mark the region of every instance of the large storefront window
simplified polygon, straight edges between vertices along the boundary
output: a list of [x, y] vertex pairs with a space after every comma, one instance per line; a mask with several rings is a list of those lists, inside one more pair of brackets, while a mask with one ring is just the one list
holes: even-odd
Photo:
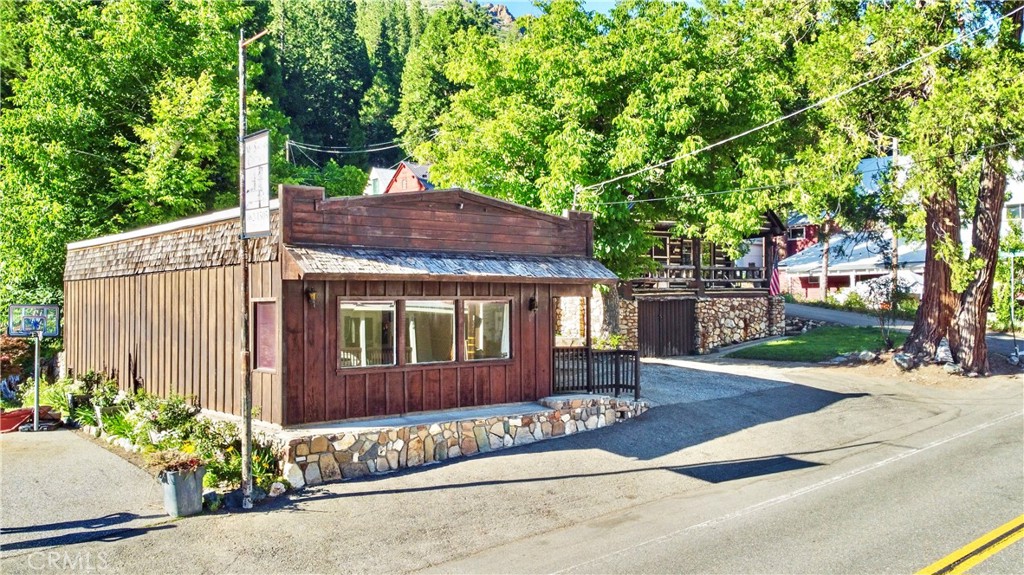
[[509, 311], [510, 305], [508, 301], [465, 301], [464, 305], [465, 311], [464, 321], [465, 329], [464, 337], [465, 349], [466, 360], [497, 359], [510, 357], [509, 318]]
[[360, 367], [390, 365], [395, 365], [395, 312], [396, 306], [394, 302], [340, 302], [338, 318], [339, 334], [338, 338], [339, 352], [338, 367]]
[[411, 300], [405, 302], [405, 315], [406, 339], [405, 362], [411, 364], [437, 362], [449, 362], [455, 360], [455, 305], [453, 301], [417, 301]]

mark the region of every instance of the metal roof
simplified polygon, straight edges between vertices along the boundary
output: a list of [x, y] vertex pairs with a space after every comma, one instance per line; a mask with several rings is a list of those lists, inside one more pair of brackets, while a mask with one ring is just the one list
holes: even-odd
[[[830, 239], [829, 268], [830, 273], [882, 273], [888, 269], [884, 264], [882, 252], [889, 248], [886, 244], [893, 240], [890, 230], [883, 233], [884, 241], [864, 234], [837, 234]], [[778, 265], [779, 269], [791, 274], [803, 275], [817, 273], [821, 270], [823, 243], [816, 243], [801, 251], [780, 261]], [[900, 268], [916, 271], [923, 271], [925, 256], [925, 243], [921, 241], [912, 241], [900, 240], [898, 247], [898, 263]]]
[[482, 254], [350, 247], [290, 245], [285, 248], [298, 265], [304, 279], [320, 279], [463, 280], [479, 278], [489, 281], [525, 282], [548, 281], [555, 283], [615, 283], [618, 277], [595, 259], [579, 256], [539, 256], [496, 254]]

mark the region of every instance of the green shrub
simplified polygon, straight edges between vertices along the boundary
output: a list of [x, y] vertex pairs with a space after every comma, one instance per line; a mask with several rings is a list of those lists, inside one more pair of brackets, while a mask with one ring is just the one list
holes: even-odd
[[[67, 377], [51, 382], [41, 379], [39, 390], [39, 405], [47, 405], [67, 416], [71, 414], [71, 406], [67, 395], [76, 391], [75, 382]], [[34, 405], [35, 397], [35, 390], [34, 381], [26, 380], [22, 385], [21, 406], [30, 407]]]
[[136, 434], [133, 425], [128, 420], [124, 411], [119, 409], [112, 412], [102, 414], [102, 425], [104, 433], [117, 437], [124, 438], [135, 443]]
[[869, 307], [862, 297], [857, 292], [852, 292], [848, 294], [843, 306], [846, 309], [854, 311], [868, 311]]
[[199, 412], [199, 408], [189, 404], [183, 396], [172, 395], [169, 399], [162, 401], [157, 409], [157, 415], [155, 423], [159, 431], [163, 431], [179, 429], [183, 429], [191, 423]]
[[593, 344], [594, 349], [601, 350], [607, 350], [618, 349], [623, 342], [623, 338], [622, 334], [617, 334], [613, 333], [606, 336], [598, 338]]
[[[253, 444], [252, 463], [252, 469], [253, 483], [265, 490], [269, 490], [278, 473], [277, 468], [277, 459], [276, 454], [271, 443], [264, 438], [254, 438]], [[239, 475], [239, 484], [242, 478]]]
[[92, 426], [95, 427], [98, 423], [95, 410], [91, 405], [84, 405], [75, 408], [71, 415], [71, 418], [80, 425]]
[[119, 398], [123, 398], [116, 382], [112, 380], [107, 380], [93, 385], [86, 383], [86, 390], [90, 397], [90, 402], [93, 406], [100, 407], [109, 407], [119, 403]]

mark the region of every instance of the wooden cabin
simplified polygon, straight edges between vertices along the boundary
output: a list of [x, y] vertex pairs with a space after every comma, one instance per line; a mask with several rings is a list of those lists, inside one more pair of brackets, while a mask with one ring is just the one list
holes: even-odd
[[[272, 209], [272, 236], [250, 241], [250, 342], [254, 408], [261, 420], [286, 426], [345, 419], [534, 400], [552, 394], [554, 333], [552, 300], [561, 296], [588, 296], [595, 283], [614, 284], [618, 278], [593, 258], [593, 221], [589, 214], [569, 211], [563, 218], [459, 189], [325, 199], [322, 188], [282, 186]], [[65, 350], [68, 369], [114, 371], [122, 389], [141, 388], [155, 394], [193, 396], [202, 408], [240, 416], [242, 377], [239, 349], [241, 291], [238, 252], [238, 209], [234, 209], [135, 231], [69, 244], [65, 274]]]

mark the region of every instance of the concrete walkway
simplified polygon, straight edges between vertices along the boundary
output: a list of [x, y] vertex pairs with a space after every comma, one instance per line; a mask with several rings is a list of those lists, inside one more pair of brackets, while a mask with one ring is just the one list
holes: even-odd
[[[135, 537], [154, 530], [174, 530], [162, 507], [162, 488], [152, 476], [73, 431], [63, 429], [51, 432], [13, 433], [0, 435], [0, 559], [23, 557], [27, 566], [43, 569], [55, 549], [74, 543], [89, 541], [115, 541]], [[76, 561], [89, 559], [95, 569], [101, 557], [75, 557]]]

